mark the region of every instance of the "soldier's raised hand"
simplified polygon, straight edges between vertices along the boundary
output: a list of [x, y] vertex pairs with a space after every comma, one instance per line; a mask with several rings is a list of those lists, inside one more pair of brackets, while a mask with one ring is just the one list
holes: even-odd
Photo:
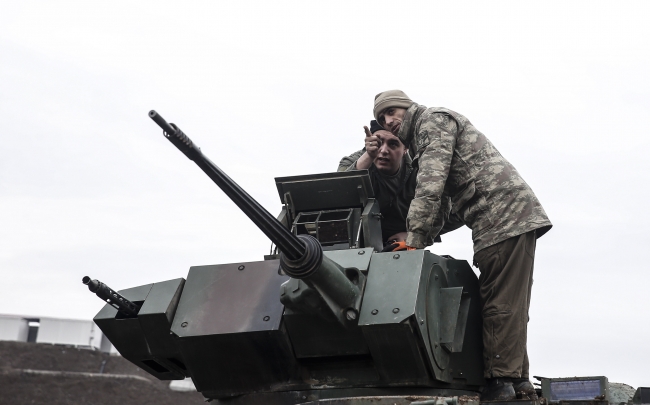
[[361, 170], [369, 169], [371, 167], [378, 155], [380, 143], [380, 141], [377, 136], [372, 135], [372, 134], [367, 126], [364, 126], [365, 134], [366, 134], [365, 141], [365, 148], [366, 150], [354, 164], [356, 169]]
[[365, 143], [366, 152], [370, 157], [374, 161], [378, 154], [380, 145], [380, 141], [378, 137], [372, 134], [367, 126], [364, 126], [365, 134], [366, 134]]

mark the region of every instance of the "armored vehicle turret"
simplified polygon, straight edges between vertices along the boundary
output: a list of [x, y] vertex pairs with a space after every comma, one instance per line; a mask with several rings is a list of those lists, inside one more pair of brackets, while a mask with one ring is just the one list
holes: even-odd
[[114, 291], [95, 280], [83, 279], [108, 304], [93, 319], [119, 352], [127, 359], [162, 381], [191, 377], [196, 387], [207, 399], [226, 404], [369, 403], [413, 404], [428, 403], [432, 398], [475, 396], [483, 383], [480, 303], [477, 278], [467, 262], [421, 250], [382, 253], [381, 217], [367, 172], [361, 171], [276, 178], [282, 208], [279, 217], [274, 217], [207, 158], [179, 128], [151, 110], [150, 117], [163, 129], [165, 137], [196, 163], [271, 240], [277, 252], [255, 262], [193, 266], [186, 277]]

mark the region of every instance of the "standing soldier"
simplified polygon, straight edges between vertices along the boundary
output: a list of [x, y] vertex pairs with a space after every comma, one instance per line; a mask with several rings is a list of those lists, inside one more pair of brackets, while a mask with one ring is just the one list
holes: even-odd
[[401, 90], [389, 90], [376, 95], [373, 113], [379, 123], [413, 149], [414, 163], [418, 168], [416, 192], [407, 216], [407, 246], [420, 249], [430, 245], [452, 213], [456, 214], [471, 230], [474, 246], [474, 265], [480, 269], [479, 285], [482, 304], [484, 356], [484, 376], [488, 382], [482, 393], [481, 400], [537, 399], [534, 388], [529, 380], [529, 366], [526, 346], [528, 314], [531, 291], [536, 240], [549, 230], [552, 225], [536, 196], [513, 166], [497, 150], [487, 138], [472, 125], [466, 117], [445, 108], [428, 108], [414, 102]]

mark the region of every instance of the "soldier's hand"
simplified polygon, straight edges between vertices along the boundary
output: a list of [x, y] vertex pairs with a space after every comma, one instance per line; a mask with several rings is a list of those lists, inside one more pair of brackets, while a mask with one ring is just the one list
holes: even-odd
[[383, 252], [388, 252], [405, 251], [416, 250], [416, 248], [408, 246], [405, 241], [389, 241], [384, 247], [382, 251]]
[[379, 151], [380, 141], [378, 137], [373, 135], [372, 134], [367, 126], [364, 126], [365, 134], [366, 134], [365, 143], [366, 153], [374, 160], [377, 156]]
[[[391, 252], [399, 248], [401, 243], [394, 241], [390, 240], [392, 241], [388, 241], [384, 246], [381, 252]], [[404, 244], [404, 242], [400, 242], [403, 244]]]

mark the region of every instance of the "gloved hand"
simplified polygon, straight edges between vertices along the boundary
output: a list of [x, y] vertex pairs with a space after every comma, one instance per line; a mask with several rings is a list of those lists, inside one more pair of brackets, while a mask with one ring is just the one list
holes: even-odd
[[407, 246], [405, 241], [390, 241], [390, 242], [386, 244], [382, 250], [382, 252], [400, 251], [409, 250], [416, 250], [416, 248], [408, 246]]

